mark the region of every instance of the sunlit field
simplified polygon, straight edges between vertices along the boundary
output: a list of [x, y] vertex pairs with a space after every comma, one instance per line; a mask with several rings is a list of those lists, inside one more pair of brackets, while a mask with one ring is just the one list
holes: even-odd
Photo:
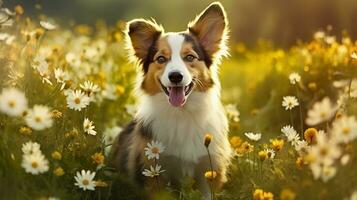
[[[99, 19], [94, 25], [76, 24], [66, 27], [46, 16], [38, 18], [27, 16], [25, 8], [20, 5], [10, 8], [1, 8], [0, 13], [0, 199], [143, 199], [147, 193], [131, 183], [109, 165], [109, 152], [114, 139], [136, 113], [135, 81], [138, 68], [128, 61], [124, 40], [125, 21], [119, 20], [113, 25]], [[242, 42], [230, 42], [230, 55], [222, 60], [219, 74], [222, 85], [222, 98], [230, 123], [229, 138], [234, 154], [228, 173], [228, 181], [220, 191], [214, 192], [213, 199], [293, 200], [298, 199], [357, 199], [357, 41], [342, 29], [337, 37], [331, 32], [332, 26], [312, 32], [309, 41], [299, 41], [287, 48], [277, 48], [273, 41], [259, 39], [252, 47]], [[168, 185], [157, 193], [156, 199], [202, 199], [200, 192], [195, 189], [193, 180], [182, 176], [182, 188], [178, 191]], [[163, 164], [160, 169], [145, 168], [142, 175], [154, 178], [168, 172]], [[215, 178], [214, 171], [203, 174], [209, 182]], [[201, 142], [209, 148], [209, 140], [215, 140], [207, 135], [206, 139]]]

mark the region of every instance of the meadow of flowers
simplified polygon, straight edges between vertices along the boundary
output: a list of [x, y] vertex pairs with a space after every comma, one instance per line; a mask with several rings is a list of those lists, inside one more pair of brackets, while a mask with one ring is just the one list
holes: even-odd
[[[135, 97], [134, 93], [136, 70], [127, 60], [123, 36], [124, 22], [120, 21], [114, 26], [108, 26], [99, 20], [94, 27], [76, 23], [64, 28], [48, 17], [30, 18], [25, 16], [23, 7], [17, 6], [10, 9], [0, 7], [0, 199], [139, 199], [146, 194], [125, 179], [108, 165], [110, 148], [114, 139], [135, 113]], [[229, 179], [221, 191], [214, 193], [214, 199], [292, 200], [297, 199], [357, 199], [357, 41], [352, 41], [346, 32], [341, 39], [331, 35], [329, 26], [326, 30], [316, 32], [310, 42], [299, 42], [289, 49], [278, 49], [269, 41], [259, 40], [255, 48], [248, 48], [242, 43], [231, 45], [231, 57], [223, 62], [220, 72], [222, 84], [222, 97], [230, 123], [230, 141], [235, 153], [229, 172]], [[156, 162], [142, 171], [142, 175], [155, 179], [167, 170], [160, 163], [160, 155], [166, 148], [158, 141], [151, 141], [145, 150], [145, 155]], [[192, 187], [193, 183], [188, 177], [182, 177], [182, 188], [178, 192], [169, 186], [161, 190], [157, 199], [201, 199], [201, 195]], [[202, 175], [210, 181], [216, 177], [213, 169]], [[206, 141], [202, 141], [209, 153], [209, 142], [214, 139], [207, 133]]]

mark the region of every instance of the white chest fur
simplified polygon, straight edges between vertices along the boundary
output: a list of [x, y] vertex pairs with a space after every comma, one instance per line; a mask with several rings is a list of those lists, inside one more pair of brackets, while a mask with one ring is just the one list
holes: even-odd
[[143, 120], [144, 125], [150, 125], [154, 139], [162, 142], [165, 147], [164, 154], [177, 157], [183, 161], [188, 162], [197, 163], [200, 158], [207, 155], [204, 143], [204, 137], [207, 132], [213, 135], [213, 140], [209, 147], [211, 154], [216, 156], [223, 160], [230, 159], [231, 151], [227, 137], [228, 126], [226, 117], [218, 96], [214, 90], [207, 92], [192, 92], [183, 108], [178, 108], [172, 107], [167, 101], [167, 97], [162, 93], [152, 96], [143, 96], [137, 116], [138, 118]]

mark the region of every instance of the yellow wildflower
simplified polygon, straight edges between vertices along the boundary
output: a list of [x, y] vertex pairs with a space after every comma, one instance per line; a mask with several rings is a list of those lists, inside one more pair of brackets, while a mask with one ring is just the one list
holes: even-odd
[[233, 136], [232, 138], [231, 136], [230, 143], [233, 148], [237, 148], [241, 145], [243, 141], [242, 140], [239, 136]]
[[282, 148], [284, 144], [284, 140], [280, 139], [273, 139], [275, 140], [271, 140], [271, 145], [273, 149], [273, 150], [278, 151], [280, 151]]
[[304, 162], [303, 158], [301, 157], [299, 157], [297, 158], [295, 163], [297, 168], [300, 170], [302, 169]]
[[216, 178], [217, 174], [217, 172], [213, 170], [214, 171], [206, 171], [204, 175], [206, 179], [210, 180], [211, 181]]
[[261, 198], [263, 195], [264, 191], [261, 189], [255, 189], [255, 190], [253, 194], [253, 200], [261, 200]]
[[264, 151], [260, 151], [259, 150], [258, 155], [261, 161], [263, 161], [267, 159], [268, 157], [268, 153], [267, 152], [263, 150]]
[[308, 88], [311, 90], [316, 90], [317, 88], [317, 84], [315, 82], [312, 82], [308, 83]]
[[100, 165], [104, 163], [104, 157], [102, 153], [100, 152], [98, 153], [96, 153], [91, 156], [92, 159], [94, 164]]
[[213, 138], [214, 137], [210, 134], [208, 132], [205, 136], [204, 140], [204, 144], [208, 149], [209, 144], [210, 144]]
[[32, 131], [30, 128], [26, 127], [21, 127], [19, 130], [19, 132], [23, 135], [27, 135], [27, 136], [31, 135]]
[[14, 9], [17, 15], [22, 15], [24, 12], [24, 10], [22, 6], [20, 5], [16, 5]]
[[35, 38], [38, 39], [44, 34], [45, 30], [42, 28], [38, 28], [36, 29], [35, 30]]
[[315, 128], [308, 128], [304, 133], [304, 137], [306, 141], [310, 144], [316, 144], [316, 139], [318, 132]]
[[79, 25], [75, 27], [75, 31], [80, 34], [86, 35], [90, 35], [92, 31], [91, 27], [87, 26], [89, 25], [85, 25], [81, 24], [83, 25]]
[[280, 194], [280, 200], [295, 200], [296, 196], [296, 194], [291, 189], [285, 188], [287, 189], [283, 189]]
[[270, 192], [266, 192], [261, 189], [256, 189], [253, 194], [253, 200], [271, 200], [275, 199], [273, 198], [273, 194]]
[[62, 113], [58, 110], [54, 110], [51, 112], [52, 118], [58, 119], [62, 117]]
[[61, 167], [58, 167], [54, 169], [53, 173], [57, 176], [62, 176], [66, 173], [64, 171]]
[[254, 146], [248, 143], [249, 142], [245, 142], [241, 145], [240, 146], [240, 147], [236, 149], [236, 153], [240, 155], [240, 154], [249, 153], [253, 151], [254, 151]]
[[54, 151], [51, 155], [53, 159], [57, 160], [61, 160], [62, 158], [62, 156], [60, 152], [56, 151]]
[[121, 85], [117, 85], [116, 87], [116, 91], [118, 95], [120, 95], [124, 94], [125, 90], [125, 87]]

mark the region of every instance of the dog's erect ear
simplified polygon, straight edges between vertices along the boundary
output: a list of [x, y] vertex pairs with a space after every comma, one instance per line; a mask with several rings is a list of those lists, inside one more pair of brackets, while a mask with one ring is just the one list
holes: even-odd
[[196, 36], [208, 54], [211, 56], [220, 51], [221, 50], [226, 51], [225, 43], [227, 39], [227, 28], [228, 30], [226, 16], [223, 6], [218, 2], [214, 2], [205, 9], [201, 14], [197, 16], [195, 20], [189, 24], [188, 28], [189, 32]]
[[128, 21], [127, 29], [127, 33], [130, 39], [128, 42], [128, 46], [132, 51], [133, 54], [138, 58], [140, 62], [144, 63], [146, 60], [150, 51], [150, 50], [155, 42], [159, 37], [163, 31], [162, 27], [153, 22], [142, 19], [137, 19], [129, 22]]

